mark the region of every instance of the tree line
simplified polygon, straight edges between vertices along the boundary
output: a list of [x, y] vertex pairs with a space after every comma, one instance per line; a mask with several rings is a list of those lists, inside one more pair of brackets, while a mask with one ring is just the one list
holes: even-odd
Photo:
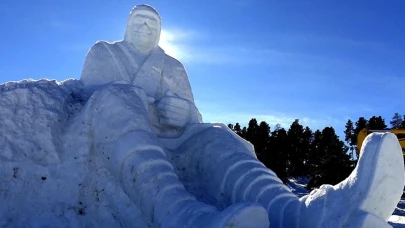
[[[306, 189], [311, 190], [325, 184], [330, 184], [334, 185], [342, 181], [352, 172], [356, 165], [358, 159], [354, 156], [357, 146], [357, 134], [364, 128], [379, 130], [388, 129], [384, 119], [380, 116], [373, 116], [369, 119], [361, 117], [355, 122], [349, 119], [346, 124], [344, 132], [345, 140], [341, 140], [333, 127], [329, 126], [321, 130], [313, 130], [306, 126], [301, 125], [298, 118], [286, 129], [277, 124], [272, 130], [266, 121], [258, 122], [254, 117], [248, 122], [248, 126], [242, 127], [239, 123], [233, 124], [228, 124], [228, 127], [238, 135], [253, 144], [258, 159], [267, 167], [274, 171], [277, 175], [284, 183], [288, 183], [288, 177], [298, 177], [305, 176], [310, 178]], [[390, 122], [391, 128], [401, 129], [405, 129], [405, 115], [395, 114]]]

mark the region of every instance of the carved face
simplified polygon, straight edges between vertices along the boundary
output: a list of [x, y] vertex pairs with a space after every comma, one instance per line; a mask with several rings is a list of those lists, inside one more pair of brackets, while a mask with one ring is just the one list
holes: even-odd
[[130, 14], [128, 22], [126, 31], [125, 40], [132, 44], [137, 50], [143, 53], [148, 53], [154, 48], [158, 45], [160, 34], [160, 18], [153, 9], [149, 9], [146, 5], [141, 7], [137, 6]]

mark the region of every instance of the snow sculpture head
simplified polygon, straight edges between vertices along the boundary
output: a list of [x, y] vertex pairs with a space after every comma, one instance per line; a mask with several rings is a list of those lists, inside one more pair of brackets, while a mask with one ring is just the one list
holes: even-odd
[[124, 40], [128, 42], [138, 50], [139, 52], [147, 54], [148, 53], [158, 46], [159, 41], [160, 37], [161, 27], [161, 20], [160, 16], [156, 10], [152, 7], [146, 4], [142, 4], [134, 7], [131, 11], [128, 20]]

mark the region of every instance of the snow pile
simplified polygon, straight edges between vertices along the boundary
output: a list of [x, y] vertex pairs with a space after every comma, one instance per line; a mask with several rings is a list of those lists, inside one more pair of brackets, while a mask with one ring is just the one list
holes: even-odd
[[75, 97], [72, 97], [73, 92], [72, 87], [76, 89], [73, 81], [67, 81], [63, 84], [60, 84], [55, 81], [42, 80], [37, 82], [31, 80], [27, 80], [20, 83], [14, 82], [6, 83], [0, 87], [1, 96], [0, 99], [0, 132], [1, 136], [0, 147], [0, 156], [7, 160], [19, 161], [30, 160], [35, 163], [41, 165], [59, 164], [59, 153], [61, 153], [60, 143], [61, 128], [69, 115], [73, 112]]
[[70, 125], [69, 121], [75, 119], [86, 101], [87, 94], [82, 90], [81, 82], [76, 80], [69, 80], [59, 83], [55, 81], [45, 80], [36, 81], [24, 80], [26, 81], [7, 83], [0, 86], [0, 190], [0, 227], [118, 227], [122, 226], [133, 227], [147, 227], [142, 218], [140, 212], [122, 191], [96, 156], [88, 153], [86, 128], [84, 126]]
[[397, 207], [392, 215], [389, 220], [389, 224], [393, 226], [392, 227], [396, 228], [403, 227], [401, 228], [405, 227], [405, 198], [402, 198], [398, 204]]

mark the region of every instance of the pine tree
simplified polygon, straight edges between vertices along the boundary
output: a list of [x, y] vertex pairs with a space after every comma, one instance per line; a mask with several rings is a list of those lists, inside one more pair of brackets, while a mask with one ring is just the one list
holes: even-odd
[[266, 156], [269, 154], [267, 152], [268, 148], [270, 132], [270, 128], [268, 124], [264, 121], [262, 121], [257, 129], [255, 138], [253, 141], [255, 142], [254, 147], [255, 145], [255, 151], [259, 160], [262, 161], [264, 161]]
[[234, 131], [234, 125], [229, 123], [228, 125], [227, 125], [230, 130]]
[[289, 144], [288, 139], [287, 133], [284, 128], [280, 127], [271, 132], [271, 135], [269, 139], [269, 144], [268, 151], [263, 162], [268, 168], [275, 172], [278, 177], [285, 183], [287, 182], [287, 178], [289, 174], [290, 165], [288, 160], [288, 156], [287, 149]]
[[321, 162], [321, 153], [320, 146], [322, 138], [322, 133], [320, 130], [316, 130], [313, 134], [313, 139], [310, 145], [308, 160], [309, 175], [312, 176], [316, 176], [319, 171], [319, 167]]
[[239, 123], [236, 123], [234, 127], [233, 125], [233, 129], [235, 133], [243, 138], [242, 135], [241, 127]]
[[354, 130], [353, 122], [349, 119], [346, 124], [345, 127], [345, 132], [344, 130], [345, 136], [345, 140], [349, 146], [349, 148], [351, 152], [351, 156], [353, 159], [353, 152], [355, 148], [355, 144], [353, 143], [357, 137], [354, 133], [355, 129]]
[[367, 129], [378, 130], [382, 130], [387, 128], [387, 124], [386, 126], [385, 121], [381, 116], [375, 117], [377, 116], [374, 116], [369, 119], [367, 127], [369, 128]]
[[240, 136], [245, 139], [246, 139], [247, 133], [247, 128], [245, 127], [244, 126], [240, 132]]
[[356, 123], [355, 124], [355, 128], [353, 134], [352, 133], [353, 137], [351, 140], [353, 147], [354, 145], [354, 150], [358, 149], [357, 148], [357, 137], [360, 131], [365, 128], [368, 128], [368, 122], [364, 117], [360, 117]]
[[291, 165], [290, 170], [290, 175], [297, 177], [303, 175], [304, 175], [305, 169], [305, 161], [306, 155], [304, 151], [303, 150], [303, 145], [302, 145], [304, 129], [302, 125], [300, 124], [298, 119], [296, 119], [291, 125], [287, 133], [289, 146], [288, 147], [289, 160]]
[[343, 141], [339, 140], [339, 137], [337, 136], [333, 127], [325, 127], [320, 134], [319, 131], [315, 132], [314, 137], [313, 145], [311, 147], [312, 151], [311, 152], [311, 171], [310, 176], [311, 178], [307, 186], [307, 189], [312, 189], [320, 186], [323, 184], [329, 184], [334, 185], [340, 182], [346, 178], [350, 173], [353, 169], [353, 165], [349, 155], [347, 154], [348, 148]]
[[304, 130], [303, 134], [303, 138], [301, 146], [304, 160], [304, 165], [303, 176], [307, 176], [309, 173], [309, 159], [311, 147], [311, 144], [314, 138], [313, 138], [314, 136], [312, 130], [307, 126]]
[[259, 126], [256, 119], [254, 118], [249, 121], [248, 126], [245, 137], [246, 140], [250, 142], [254, 145], [255, 145], [256, 135], [257, 137], [257, 131]]
[[403, 120], [402, 116], [398, 113], [395, 113], [391, 121], [390, 120], [391, 128], [396, 129], [400, 129], [402, 124]]

